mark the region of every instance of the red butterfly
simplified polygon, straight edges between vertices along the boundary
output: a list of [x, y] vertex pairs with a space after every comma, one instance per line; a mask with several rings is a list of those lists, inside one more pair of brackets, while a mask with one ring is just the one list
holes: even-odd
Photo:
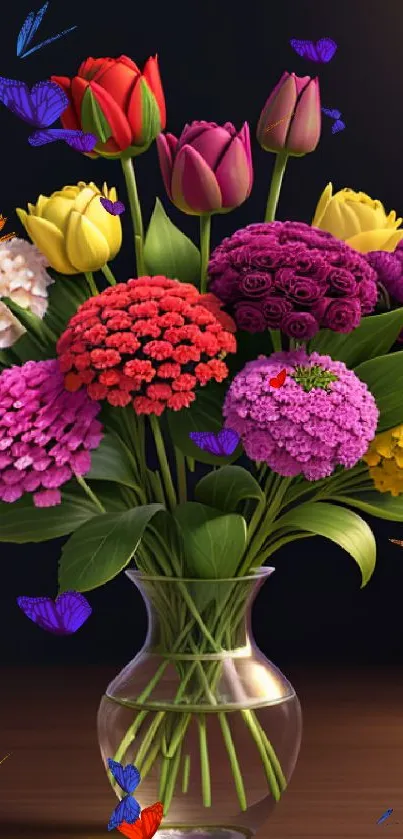
[[116, 828], [128, 839], [152, 839], [159, 827], [163, 817], [163, 806], [160, 801], [151, 806], [142, 810], [140, 816], [134, 824], [130, 824], [124, 821]]
[[274, 377], [269, 379], [269, 383], [271, 387], [278, 388], [280, 388], [285, 383], [287, 372], [286, 374], [286, 369], [282, 369], [277, 376]]

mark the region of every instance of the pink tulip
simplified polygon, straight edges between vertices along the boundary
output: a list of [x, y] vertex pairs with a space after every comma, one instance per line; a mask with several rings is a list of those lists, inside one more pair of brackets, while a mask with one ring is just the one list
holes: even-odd
[[231, 123], [220, 126], [213, 122], [196, 121], [185, 127], [178, 139], [171, 134], [160, 134], [157, 138], [157, 147], [162, 175], [169, 198], [178, 209], [190, 215], [199, 215], [228, 212], [243, 203], [251, 192], [253, 177], [249, 126], [245, 122], [239, 134]]
[[298, 77], [293, 73], [284, 72], [280, 80], [272, 92], [263, 109], [257, 127], [257, 140], [264, 150], [277, 153], [283, 150], [291, 155], [301, 155], [314, 151], [319, 141], [321, 130], [321, 109], [319, 85], [319, 78], [303, 77]]

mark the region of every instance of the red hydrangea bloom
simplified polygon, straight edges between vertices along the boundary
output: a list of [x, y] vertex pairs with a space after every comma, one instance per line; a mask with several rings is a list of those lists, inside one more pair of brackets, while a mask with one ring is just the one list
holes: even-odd
[[167, 408], [177, 411], [189, 406], [195, 398], [195, 389], [206, 384], [212, 379], [221, 383], [228, 375], [228, 369], [223, 360], [226, 354], [236, 350], [235, 325], [231, 318], [221, 311], [221, 303], [212, 294], [202, 296], [194, 286], [161, 276], [132, 279], [109, 288], [82, 304], [70, 321], [57, 346], [60, 368], [65, 375], [65, 388], [72, 392], [85, 384], [89, 396], [96, 401], [106, 400], [113, 406], [123, 407], [132, 403], [137, 414], [161, 414]]

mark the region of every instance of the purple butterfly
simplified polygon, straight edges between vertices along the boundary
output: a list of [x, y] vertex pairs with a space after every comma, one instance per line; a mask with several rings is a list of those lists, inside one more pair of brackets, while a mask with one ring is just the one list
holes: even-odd
[[101, 197], [100, 201], [105, 210], [110, 214], [115, 216], [120, 215], [125, 211], [125, 204], [121, 201], [116, 201], [114, 202], [109, 199], [105, 197]]
[[43, 41], [39, 44], [26, 51], [33, 39], [46, 13], [49, 6], [49, 2], [45, 2], [38, 12], [31, 11], [26, 18], [22, 26], [17, 39], [17, 46], [16, 53], [18, 58], [24, 58], [43, 47], [62, 37], [77, 28], [77, 26], [73, 26], [63, 31], [59, 34]]
[[330, 38], [322, 38], [315, 43], [312, 41], [307, 40], [291, 39], [290, 43], [295, 52], [300, 56], [308, 60], [321, 63], [328, 63], [333, 57], [337, 49], [337, 45], [335, 41]]
[[332, 127], [332, 134], [337, 133], [345, 128], [345, 123], [341, 119], [341, 112], [337, 109], [333, 109], [322, 107], [321, 109], [324, 114], [329, 117], [335, 120]]
[[228, 428], [224, 428], [217, 432], [190, 432], [189, 436], [196, 446], [201, 449], [219, 457], [226, 457], [232, 455], [240, 442], [240, 435], [235, 431]]
[[42, 81], [34, 85], [30, 91], [28, 85], [21, 81], [0, 77], [0, 100], [11, 112], [30, 125], [42, 130], [34, 132], [27, 140], [33, 147], [60, 140], [65, 140], [69, 145], [78, 150], [91, 151], [99, 140], [91, 134], [85, 134], [81, 131], [73, 131], [62, 129], [50, 129], [51, 125], [56, 121], [69, 105], [68, 97], [59, 85], [50, 81]]
[[109, 821], [108, 830], [110, 831], [118, 827], [124, 821], [130, 824], [136, 822], [140, 814], [140, 806], [136, 800], [132, 796], [140, 782], [141, 778], [139, 770], [135, 766], [130, 764], [125, 767], [109, 757], [108, 764], [111, 773], [114, 779], [126, 794], [114, 810]]
[[57, 635], [69, 635], [75, 633], [84, 623], [92, 613], [92, 609], [86, 598], [82, 594], [75, 591], [68, 591], [57, 596], [55, 600], [47, 597], [34, 598], [23, 596], [17, 598], [17, 603], [28, 618], [45, 630]]

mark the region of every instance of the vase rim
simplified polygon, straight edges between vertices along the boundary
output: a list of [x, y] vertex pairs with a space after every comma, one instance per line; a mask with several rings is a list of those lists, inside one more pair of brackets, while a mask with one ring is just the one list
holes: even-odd
[[150, 581], [151, 580], [155, 581], [193, 583], [208, 583], [212, 584], [223, 583], [232, 583], [240, 581], [254, 581], [267, 578], [275, 571], [275, 568], [270, 566], [260, 566], [248, 574], [240, 577], [220, 578], [194, 578], [171, 576], [146, 574], [139, 570], [135, 569], [125, 570], [126, 576], [134, 582], [138, 580]]

